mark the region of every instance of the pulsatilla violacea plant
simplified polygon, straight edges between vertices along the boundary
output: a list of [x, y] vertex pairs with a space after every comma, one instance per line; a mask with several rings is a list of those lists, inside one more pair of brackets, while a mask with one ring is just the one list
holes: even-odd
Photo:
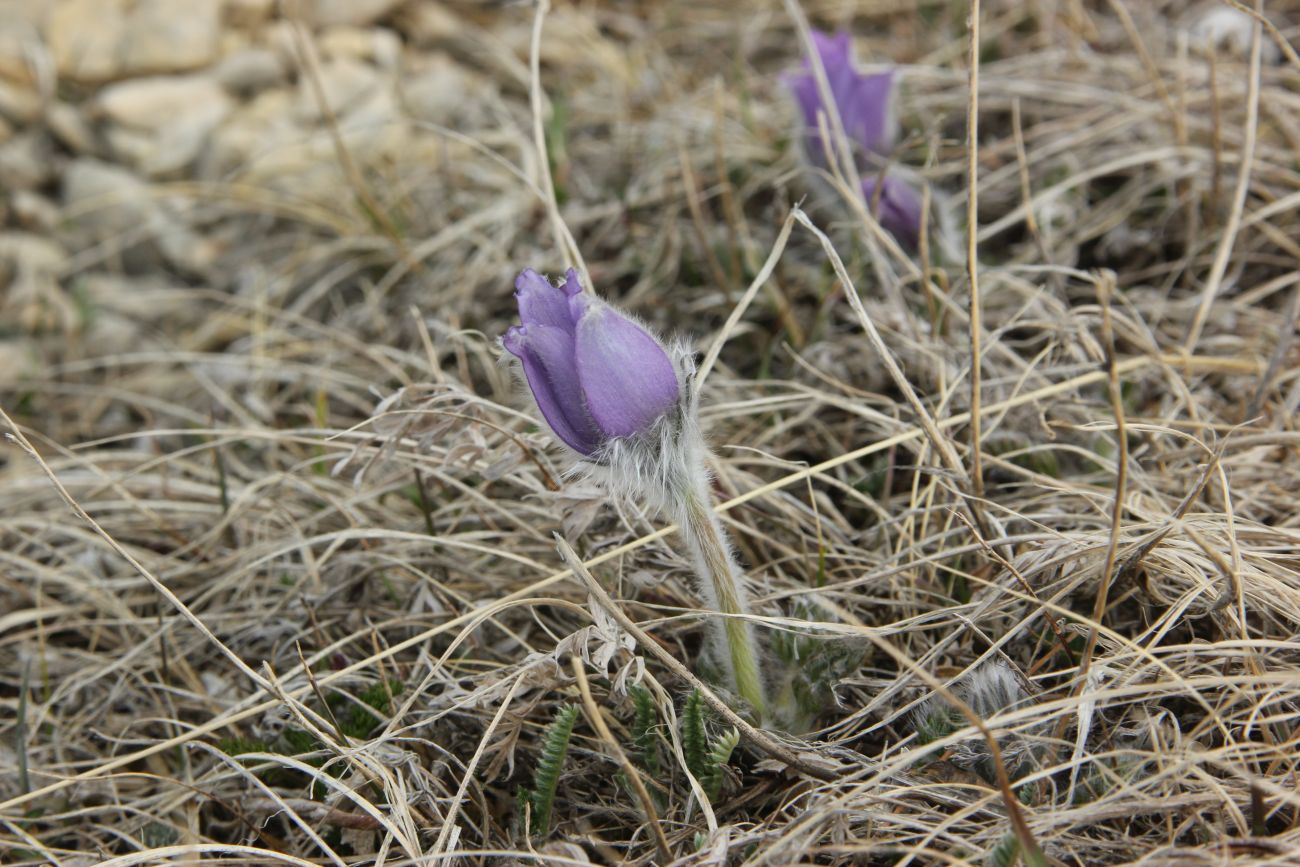
[[689, 548], [704, 605], [719, 616], [710, 618], [711, 650], [732, 692], [746, 703], [761, 722], [768, 714], [758, 645], [752, 625], [745, 620], [750, 608], [744, 578], [711, 504], [706, 445], [699, 428], [693, 357], [683, 345], [667, 346], [626, 313], [585, 291], [572, 268], [558, 287], [530, 268], [519, 275], [515, 285], [521, 324], [510, 328], [501, 343], [518, 360], [539, 412], [556, 437], [578, 455], [582, 469], [605, 483], [617, 496], [639, 500], [665, 512], [677, 523]]
[[[915, 186], [904, 178], [897, 167], [886, 166], [897, 136], [896, 77], [893, 70], [868, 75], [858, 72], [854, 61], [851, 39], [849, 33], [829, 34], [813, 31], [812, 41], [827, 81], [830, 100], [839, 116], [854, 161], [862, 173], [862, 195], [883, 227], [908, 248], [915, 249], [920, 235], [922, 215], [922, 200]], [[815, 164], [824, 166], [829, 151], [832, 159], [837, 159], [834, 146], [822, 137], [823, 122], [831, 130], [828, 108], [818, 84], [811, 59], [805, 59], [802, 71], [787, 75], [785, 79], [804, 118], [804, 143], [807, 156]]]

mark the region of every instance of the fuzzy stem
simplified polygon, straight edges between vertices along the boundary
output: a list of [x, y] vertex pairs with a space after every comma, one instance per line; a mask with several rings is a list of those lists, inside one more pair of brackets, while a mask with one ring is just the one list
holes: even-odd
[[743, 583], [743, 577], [734, 562], [720, 523], [709, 505], [708, 492], [692, 485], [682, 492], [679, 521], [682, 531], [696, 557], [700, 580], [711, 590], [716, 610], [724, 616], [720, 618], [725, 641], [725, 663], [735, 691], [751, 705], [761, 723], [767, 712], [763, 683], [759, 671], [759, 655], [753, 626], [742, 618], [749, 613], [747, 595]]

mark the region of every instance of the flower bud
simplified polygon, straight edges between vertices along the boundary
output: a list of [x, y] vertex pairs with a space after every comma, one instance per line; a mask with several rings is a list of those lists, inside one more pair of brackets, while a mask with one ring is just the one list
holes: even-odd
[[682, 396], [677, 371], [665, 348], [653, 335], [612, 306], [583, 292], [575, 270], [568, 270], [563, 285], [556, 287], [532, 269], [525, 269], [516, 280], [516, 295], [522, 324], [509, 329], [502, 342], [506, 350], [521, 360], [525, 377], [542, 416], [558, 438], [583, 456], [592, 457], [615, 438], [633, 437], [648, 432], [661, 417], [678, 406]]

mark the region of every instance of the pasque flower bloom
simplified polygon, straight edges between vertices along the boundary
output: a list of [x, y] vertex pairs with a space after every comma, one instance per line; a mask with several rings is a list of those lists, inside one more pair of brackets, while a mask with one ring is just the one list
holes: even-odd
[[649, 332], [608, 304], [582, 291], [576, 272], [569, 268], [563, 283], [558, 287], [532, 269], [525, 269], [516, 280], [516, 294], [522, 325], [511, 327], [502, 341], [506, 349], [521, 360], [527, 382], [544, 418], [559, 439], [584, 456], [592, 457], [613, 439], [647, 433], [659, 418], [678, 406], [682, 395], [677, 371], [665, 348]]
[[579, 466], [620, 494], [638, 498], [666, 512], [678, 523], [693, 560], [704, 607], [723, 616], [710, 618], [712, 638], [708, 646], [729, 685], [761, 721], [767, 711], [759, 645], [750, 621], [746, 582], [711, 504], [706, 445], [696, 422], [697, 406], [690, 387], [694, 370], [690, 353], [682, 346], [670, 351], [651, 333], [611, 305], [583, 291], [576, 272], [570, 269], [559, 287], [529, 268], [517, 276], [516, 295], [522, 324], [510, 328], [502, 340], [505, 349], [519, 359], [538, 408], [555, 435], [586, 459]]
[[[830, 34], [813, 31], [813, 42], [826, 75], [831, 97], [853, 151], [853, 158], [862, 171], [872, 176], [863, 178], [863, 195], [882, 225], [904, 244], [914, 247], [919, 239], [921, 216], [921, 198], [909, 183], [893, 174], [876, 177], [895, 143], [897, 124], [894, 110], [895, 74], [891, 71], [868, 75], [859, 74], [854, 63], [849, 33]], [[805, 59], [802, 71], [785, 77], [805, 120], [804, 138], [809, 157], [815, 162], [824, 163], [827, 151], [822, 138], [819, 116], [827, 113], [812, 67], [812, 59]]]
[[[896, 132], [896, 123], [893, 112], [894, 72], [888, 71], [871, 75], [862, 75], [855, 69], [850, 35], [844, 31], [834, 36], [813, 30], [812, 37], [828, 81], [831, 95], [850, 143], [865, 153], [884, 155], [892, 148]], [[819, 115], [826, 112], [809, 59], [804, 59], [802, 73], [786, 76], [806, 123], [805, 136], [812, 158], [820, 161], [825, 152], [819, 130]]]

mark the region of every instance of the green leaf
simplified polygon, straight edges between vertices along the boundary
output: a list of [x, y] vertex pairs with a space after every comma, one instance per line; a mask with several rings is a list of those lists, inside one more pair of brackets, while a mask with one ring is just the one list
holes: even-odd
[[577, 705], [566, 705], [559, 710], [543, 736], [543, 749], [534, 777], [534, 785], [530, 794], [531, 818], [531, 829], [534, 834], [544, 834], [548, 829], [559, 778], [565, 761], [578, 711]]

